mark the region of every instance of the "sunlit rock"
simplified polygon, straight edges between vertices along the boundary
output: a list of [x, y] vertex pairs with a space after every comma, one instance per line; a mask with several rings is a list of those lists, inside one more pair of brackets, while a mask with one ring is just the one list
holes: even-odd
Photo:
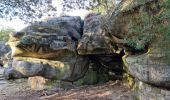
[[47, 88], [47, 84], [46, 86], [48, 80], [43, 77], [39, 76], [35, 76], [33, 77], [29, 77], [28, 79], [28, 83], [32, 90], [42, 90], [46, 88]]
[[48, 20], [44, 22], [38, 22], [27, 27], [19, 32], [14, 33], [10, 34], [9, 44], [12, 49], [12, 56], [15, 57], [21, 57], [19, 56], [25, 57], [44, 58], [48, 58], [61, 57], [74, 53], [76, 53], [77, 42], [79, 38], [80, 40], [81, 34], [81, 21], [80, 17], [58, 17], [60, 18], [55, 18]]
[[109, 35], [103, 28], [104, 23], [106, 23], [107, 17], [108, 16], [97, 14], [92, 14], [94, 13], [87, 15], [84, 20], [83, 33], [83, 35], [78, 44], [77, 51], [78, 49], [78, 54], [82, 55], [93, 54], [110, 54], [115, 52], [114, 44], [111, 44], [111, 42], [109, 38]]
[[5, 68], [4, 75], [6, 78], [7, 79], [20, 78], [25, 77], [38, 76], [36, 75], [44, 77], [48, 79], [56, 79], [61, 80], [68, 81], [72, 82], [77, 80], [83, 77], [86, 72], [88, 68], [89, 61], [88, 57], [74, 56], [76, 57], [70, 56], [72, 57], [68, 57], [62, 58], [57, 60], [57, 59], [50, 60], [44, 59], [31, 58], [25, 57], [18, 57], [13, 61], [12, 66]]

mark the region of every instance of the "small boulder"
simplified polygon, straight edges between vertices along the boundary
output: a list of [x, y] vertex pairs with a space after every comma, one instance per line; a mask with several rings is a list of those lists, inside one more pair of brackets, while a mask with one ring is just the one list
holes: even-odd
[[46, 86], [48, 79], [44, 79], [46, 78], [39, 76], [35, 76], [33, 77], [29, 77], [28, 79], [28, 83], [32, 90], [42, 90], [46, 88]]

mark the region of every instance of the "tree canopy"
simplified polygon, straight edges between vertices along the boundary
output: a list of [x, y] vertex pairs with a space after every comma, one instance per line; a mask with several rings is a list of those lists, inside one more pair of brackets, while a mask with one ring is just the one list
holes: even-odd
[[0, 18], [3, 18], [9, 20], [13, 19], [18, 17], [19, 18], [22, 20], [27, 21], [25, 22], [30, 22], [37, 19], [43, 17], [41, 16], [47, 15], [51, 12], [49, 11], [53, 11], [57, 10], [52, 6], [52, 1], [50, 0], [1, 0], [0, 3]]
[[[0, 3], [0, 18], [5, 18], [3, 19], [11, 20], [17, 18], [18, 18], [26, 22], [30, 22], [35, 21], [43, 16], [49, 16], [53, 15], [53, 12], [57, 12], [55, 7], [53, 7], [52, 2], [54, 0], [1, 0]], [[75, 9], [86, 9], [95, 11], [100, 12], [104, 12], [108, 13], [112, 8], [114, 4], [113, 2], [116, 0], [62, 0], [63, 11], [69, 11]]]
[[115, 1], [117, 0], [63, 0], [63, 10], [69, 10], [67, 11], [78, 8], [79, 9], [84, 9], [91, 10], [95, 12], [105, 13], [109, 14], [113, 9], [115, 5]]

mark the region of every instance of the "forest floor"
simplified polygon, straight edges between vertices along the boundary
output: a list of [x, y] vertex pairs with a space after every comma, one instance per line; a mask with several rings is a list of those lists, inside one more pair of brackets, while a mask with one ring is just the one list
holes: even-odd
[[[132, 97], [133, 92], [128, 87], [124, 86], [122, 82], [120, 81], [113, 82], [108, 82], [104, 84], [92, 85], [88, 85], [77, 87], [73, 87], [75, 88], [65, 90], [58, 87], [49, 90], [45, 90], [35, 91], [31, 90], [27, 83], [27, 79], [23, 79], [13, 80], [8, 81], [3, 79], [2, 75], [0, 75], [0, 100], [133, 100]], [[0, 72], [2, 72], [1, 70], [0, 68]]]

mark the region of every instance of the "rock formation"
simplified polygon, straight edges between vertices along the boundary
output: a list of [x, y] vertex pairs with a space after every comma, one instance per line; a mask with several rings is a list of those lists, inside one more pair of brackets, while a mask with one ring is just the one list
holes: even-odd
[[110, 38], [109, 40], [109, 36], [107, 32], [106, 32], [102, 29], [104, 24], [106, 21], [107, 20], [106, 15], [94, 14], [93, 13], [86, 16], [86, 18], [84, 20], [83, 35], [78, 44], [77, 51], [79, 52], [77, 53], [81, 55], [96, 54], [111, 54], [116, 52], [115, 47], [114, 49], [114, 44], [112, 44]]
[[7, 46], [5, 42], [1, 41], [0, 42], [0, 66], [2, 67], [7, 61], [6, 57], [8, 52], [10, 52], [10, 50], [9, 46]]
[[[48, 79], [56, 79], [64, 81], [73, 82], [80, 80], [78, 79], [82, 79], [89, 80], [82, 77], [87, 76], [86, 72], [90, 72], [89, 74], [93, 73], [94, 77], [99, 81], [97, 74], [105, 74], [108, 80], [109, 71], [116, 74], [114, 75], [122, 75], [123, 66], [121, 58], [123, 55], [114, 49], [114, 44], [111, 44], [110, 41], [106, 41], [108, 38], [107, 33], [102, 32], [102, 23], [106, 20], [103, 15], [95, 14], [90, 15], [85, 18], [84, 25], [79, 17], [75, 16], [71, 17], [72, 16], [67, 16], [50, 19], [49, 20], [35, 23], [18, 32], [10, 34], [10, 38], [8, 43], [12, 50], [12, 54], [13, 60], [11, 65], [5, 69], [4, 74], [7, 79], [15, 78], [28, 77], [41, 76]], [[102, 69], [105, 69], [105, 72], [103, 73]], [[91, 85], [96, 82], [92, 82]], [[90, 67], [90, 65], [94, 65]]]
[[[170, 76], [169, 74], [170, 70], [169, 61], [170, 57], [169, 52], [170, 44], [169, 35], [170, 37], [169, 24], [169, 0], [122, 0], [122, 1], [113, 12], [111, 16], [96, 14], [90, 14], [86, 16], [83, 23], [79, 17], [73, 16], [74, 17], [69, 16], [54, 18], [46, 21], [35, 23], [20, 31], [21, 32], [12, 33], [10, 36], [9, 44], [12, 50], [12, 56], [13, 58], [12, 65], [5, 69], [4, 75], [5, 75], [7, 79], [14, 78], [41, 76], [50, 79], [57, 79], [72, 82], [78, 81], [84, 83], [89, 83], [90, 79], [88, 75], [98, 81], [92, 81], [92, 83], [98, 82], [101, 72], [105, 80], [110, 74], [114, 75], [111, 77], [122, 76], [123, 68], [123, 61], [128, 73], [134, 77], [140, 93], [138, 95], [139, 99], [144, 100], [143, 98], [154, 99], [153, 97], [143, 94], [146, 90], [144, 89], [150, 87], [154, 92], [154, 96], [162, 95], [163, 100], [167, 98], [168, 89], [170, 88]], [[161, 91], [167, 91], [163, 93], [156, 93], [157, 89]], [[122, 62], [122, 56], [124, 57]]]
[[[166, 100], [170, 92], [169, 89], [170, 84], [169, 77], [170, 79], [169, 72], [170, 68], [169, 63], [169, 56], [170, 58], [169, 51], [170, 43], [169, 39], [168, 39], [170, 35], [169, 30], [169, 1], [167, 0], [123, 0], [118, 6], [115, 10], [113, 14], [112, 14], [108, 23], [108, 31], [109, 31], [113, 41], [119, 47], [124, 47], [126, 55], [123, 57], [124, 63], [126, 67], [128, 72], [135, 78], [137, 85], [137, 94], [138, 92], [137, 98], [140, 100], [152, 100], [150, 99], [159, 100]], [[165, 92], [158, 92], [160, 91], [167, 91]]]

